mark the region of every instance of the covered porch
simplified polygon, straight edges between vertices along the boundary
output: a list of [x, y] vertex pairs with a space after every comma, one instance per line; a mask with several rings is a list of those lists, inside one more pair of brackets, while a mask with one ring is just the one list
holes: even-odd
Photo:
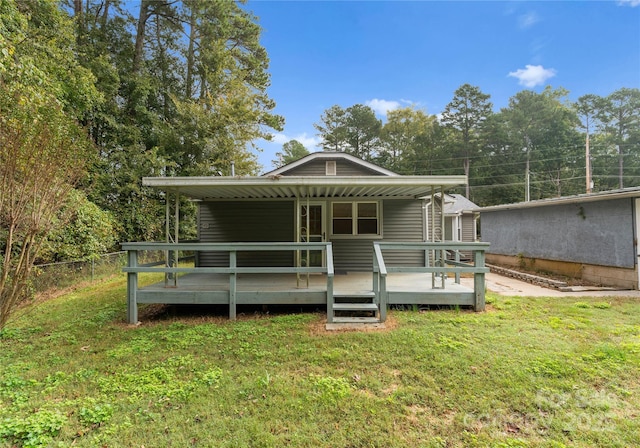
[[[277, 175], [258, 177], [144, 178], [142, 184], [163, 190], [166, 198], [166, 243], [125, 243], [122, 248], [128, 252], [128, 321], [138, 323], [138, 303], [197, 304], [224, 304], [229, 306], [229, 318], [235, 319], [237, 305], [308, 304], [327, 306], [327, 323], [384, 323], [388, 305], [451, 305], [470, 306], [479, 311], [484, 310], [484, 252], [487, 244], [443, 241], [444, 216], [435, 199], [447, 189], [464, 183], [464, 176], [402, 176], [392, 173], [388, 175], [320, 176]], [[198, 202], [198, 242], [180, 242], [179, 228], [181, 196]], [[166, 281], [139, 289], [137, 275], [144, 272], [163, 273]], [[141, 266], [138, 261], [138, 251], [162, 251], [164, 262]], [[178, 264], [187, 252], [195, 262], [191, 265]], [[464, 286], [461, 281], [462, 276], [473, 276], [472, 286]], [[463, 252], [473, 254], [470, 264], [461, 262]]]

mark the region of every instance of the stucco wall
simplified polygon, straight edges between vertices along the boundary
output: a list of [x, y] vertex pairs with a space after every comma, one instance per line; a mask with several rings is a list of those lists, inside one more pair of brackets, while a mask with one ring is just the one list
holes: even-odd
[[633, 268], [635, 260], [633, 207], [631, 198], [578, 203], [481, 212], [481, 231], [482, 241], [492, 243], [487, 253], [583, 263], [606, 266]]

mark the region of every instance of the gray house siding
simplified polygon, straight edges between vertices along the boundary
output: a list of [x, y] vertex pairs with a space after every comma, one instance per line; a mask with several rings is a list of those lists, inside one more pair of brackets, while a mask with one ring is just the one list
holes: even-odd
[[373, 240], [369, 239], [339, 239], [331, 241], [333, 249], [334, 259], [334, 267], [336, 271], [360, 271], [371, 270], [373, 265]]
[[474, 224], [474, 217], [472, 213], [466, 213], [462, 215], [461, 223], [462, 221], [462, 237], [461, 241], [466, 242], [475, 242], [476, 238], [475, 232], [476, 228]]
[[[307, 163], [291, 169], [281, 175], [302, 176], [326, 176], [326, 159], [322, 159], [320, 160], [314, 160]], [[336, 160], [336, 176], [352, 176], [375, 175], [381, 175], [380, 173], [346, 160]]]
[[[423, 241], [422, 212], [421, 202], [417, 200], [383, 200], [382, 211], [383, 241], [414, 241], [419, 242]], [[351, 270], [353, 271], [372, 270], [373, 263], [373, 239], [334, 239], [332, 243], [334, 255], [334, 263], [336, 270], [343, 271]], [[385, 263], [391, 266], [401, 265], [406, 266], [424, 266], [424, 251], [384, 251]]]
[[633, 203], [631, 198], [618, 199], [504, 210], [482, 211], [482, 240], [492, 243], [487, 253], [513, 256], [521, 255], [526, 257], [627, 268], [633, 268], [635, 263]]
[[[420, 242], [424, 241], [423, 216], [422, 201], [416, 200], [404, 200], [400, 201], [384, 201], [383, 218], [384, 231], [383, 236], [385, 241], [413, 241]], [[424, 251], [403, 251], [399, 252], [389, 251], [384, 251], [385, 260], [389, 265], [420, 266], [424, 266]]]
[[[199, 241], [204, 242], [273, 242], [294, 241], [295, 237], [294, 224], [294, 201], [289, 201], [222, 201], [218, 202], [204, 202], [199, 205]], [[238, 266], [293, 266], [294, 261], [292, 253], [282, 252], [244, 252], [238, 254]], [[229, 259], [227, 253], [211, 252], [201, 252], [198, 261], [199, 266], [228, 266]]]

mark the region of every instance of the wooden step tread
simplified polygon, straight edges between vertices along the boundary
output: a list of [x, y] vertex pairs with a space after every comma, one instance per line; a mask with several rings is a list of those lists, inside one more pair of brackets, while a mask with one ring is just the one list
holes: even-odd
[[349, 292], [343, 291], [334, 291], [333, 298], [374, 298], [376, 294], [372, 291], [355, 291]]
[[333, 311], [378, 311], [378, 307], [377, 304], [371, 303], [333, 303]]
[[379, 323], [380, 321], [378, 318], [374, 317], [334, 317], [333, 319], [333, 323]]

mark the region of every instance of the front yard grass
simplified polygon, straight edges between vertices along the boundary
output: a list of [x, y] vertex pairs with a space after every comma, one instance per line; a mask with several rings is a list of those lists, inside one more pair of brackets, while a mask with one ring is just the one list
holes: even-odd
[[153, 313], [154, 308], [141, 308], [142, 326], [126, 325], [125, 281], [118, 277], [33, 306], [0, 333], [0, 447], [26, 446], [127, 447], [516, 447], [640, 447], [640, 301], [626, 298], [516, 298], [488, 295], [488, 312], [476, 313], [467, 310], [391, 311], [387, 330], [363, 332], [324, 332], [325, 314], [318, 312], [283, 314], [249, 313], [230, 323], [224, 315]]

